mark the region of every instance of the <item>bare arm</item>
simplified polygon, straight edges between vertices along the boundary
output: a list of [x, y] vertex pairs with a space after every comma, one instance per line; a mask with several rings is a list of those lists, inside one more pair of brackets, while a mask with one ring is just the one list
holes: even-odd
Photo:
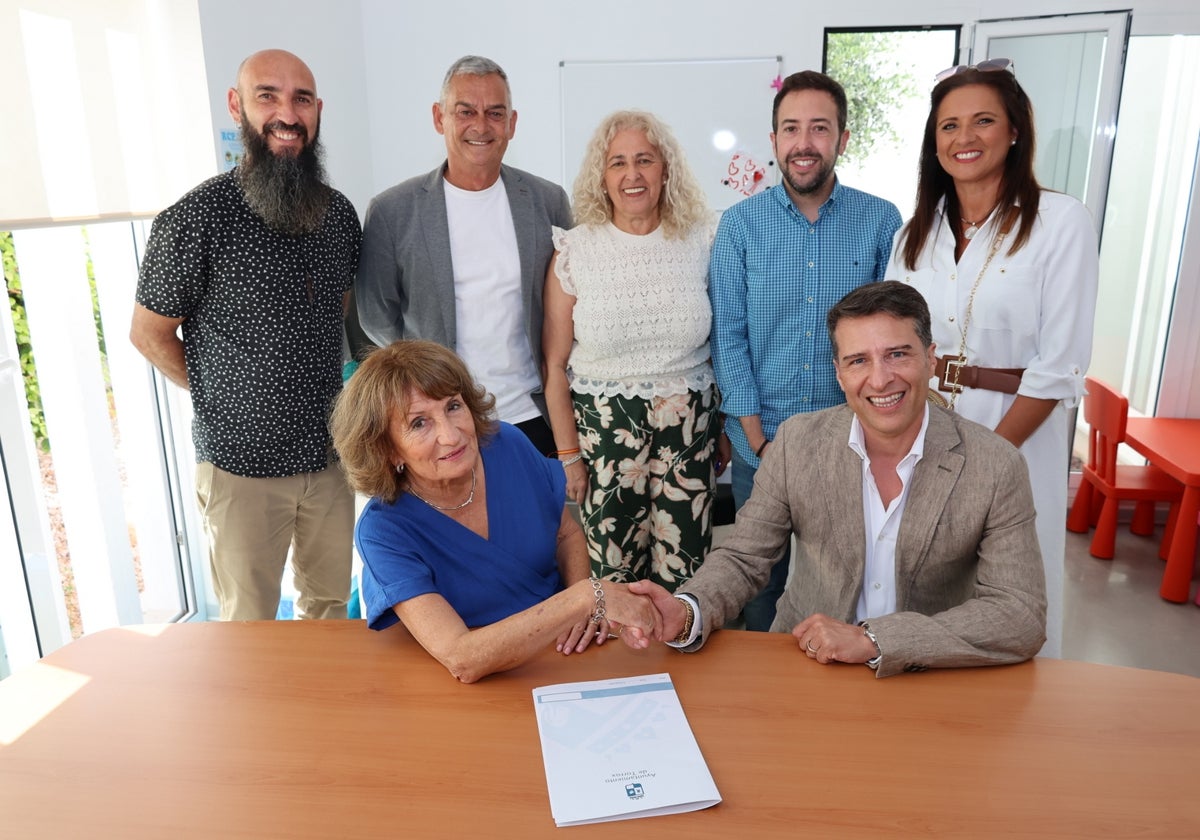
[[760, 415], [749, 415], [738, 418], [750, 446], [756, 454], [765, 453], [761, 448], [767, 440], [762, 428]]
[[[593, 611], [595, 602], [594, 591], [589, 579], [584, 578], [540, 603], [493, 624], [473, 629], [468, 628], [450, 604], [439, 594], [424, 594], [393, 606], [397, 615], [422, 646], [463, 683], [472, 683], [489, 674], [517, 667], [540, 652], [556, 638], [587, 622]], [[610, 606], [623, 615], [637, 620], [637, 626], [652, 630], [658, 622], [658, 614], [649, 600], [632, 595], [620, 584], [605, 582], [603, 586]], [[596, 641], [602, 645], [607, 637], [607, 630]]]
[[[575, 298], [564, 291], [556, 274], [558, 255], [557, 251], [549, 265], [544, 286], [543, 365], [544, 391], [556, 448], [560, 452], [579, 448], [579, 437], [574, 415], [567, 373], [569, 358], [574, 342], [573, 313]], [[578, 503], [582, 503], [588, 484], [586, 467], [581, 459], [564, 468], [567, 478], [567, 497]]]
[[154, 312], [140, 304], [135, 303], [130, 333], [130, 339], [135, 348], [152, 364], [169, 379], [181, 388], [187, 390], [189, 385], [184, 353], [184, 344], [177, 330], [185, 319], [167, 317]]
[[1003, 437], [1019, 448], [1040, 426], [1048, 418], [1059, 401], [1052, 399], [1044, 399], [1018, 395], [995, 429], [996, 433]]
[[541, 603], [491, 625], [470, 630], [451, 605], [439, 594], [424, 594], [395, 605], [394, 611], [420, 644], [462, 682], [472, 683], [489, 674], [510, 669], [521, 664], [543, 649], [557, 636], [570, 630], [590, 609], [592, 597], [590, 583], [581, 581]]
[[565, 586], [570, 586], [581, 580], [590, 578], [590, 562], [585, 537], [579, 524], [568, 510], [564, 509], [557, 539], [557, 561], [560, 575]]
[[[590, 562], [585, 538], [579, 524], [568, 510], [564, 509], [557, 536], [556, 556], [560, 575], [564, 585], [568, 587], [580, 582], [590, 580]], [[556, 641], [556, 650], [567, 655], [573, 652], [583, 652], [593, 640], [602, 645], [608, 636], [610, 626], [606, 618], [597, 624], [590, 623], [591, 613], [580, 616], [575, 624], [560, 633]]]

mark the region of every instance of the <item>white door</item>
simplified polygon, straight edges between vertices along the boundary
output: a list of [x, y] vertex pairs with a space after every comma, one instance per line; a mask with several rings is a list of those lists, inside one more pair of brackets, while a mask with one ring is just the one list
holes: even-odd
[[1087, 205], [1095, 221], [1098, 233], [1102, 231], [1120, 93], [1132, 13], [1122, 12], [1064, 15], [1052, 17], [980, 21], [975, 24], [970, 63], [1002, 56], [1013, 60], [1016, 76], [1033, 101], [1038, 139], [1036, 174], [1043, 186], [1075, 196]]

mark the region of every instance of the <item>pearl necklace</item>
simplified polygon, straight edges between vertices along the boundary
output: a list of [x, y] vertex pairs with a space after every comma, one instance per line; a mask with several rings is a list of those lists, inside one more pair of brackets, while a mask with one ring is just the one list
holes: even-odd
[[434, 503], [426, 499], [419, 494], [410, 486], [408, 491], [418, 499], [433, 508], [439, 511], [455, 511], [466, 507], [473, 502], [476, 485], [476, 470], [472, 466], [472, 480], [470, 492], [468, 498], [460, 504], [455, 506], [442, 506]]

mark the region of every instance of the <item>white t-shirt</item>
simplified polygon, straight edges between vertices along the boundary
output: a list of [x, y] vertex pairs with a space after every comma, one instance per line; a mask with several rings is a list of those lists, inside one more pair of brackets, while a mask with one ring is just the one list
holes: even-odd
[[461, 190], [443, 179], [455, 288], [456, 322], [456, 350], [478, 382], [496, 397], [496, 411], [500, 420], [515, 424], [541, 415], [529, 394], [542, 384], [524, 326], [525, 318], [520, 262], [511, 210], [502, 178], [482, 191]]

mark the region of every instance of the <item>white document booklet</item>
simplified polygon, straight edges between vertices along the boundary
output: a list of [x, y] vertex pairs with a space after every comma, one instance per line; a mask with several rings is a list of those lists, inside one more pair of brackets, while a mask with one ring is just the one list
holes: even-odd
[[553, 817], [558, 827], [699, 810], [716, 804], [722, 800], [705, 763], [668, 674], [657, 674], [605, 680], [571, 683], [535, 688], [533, 696]]

